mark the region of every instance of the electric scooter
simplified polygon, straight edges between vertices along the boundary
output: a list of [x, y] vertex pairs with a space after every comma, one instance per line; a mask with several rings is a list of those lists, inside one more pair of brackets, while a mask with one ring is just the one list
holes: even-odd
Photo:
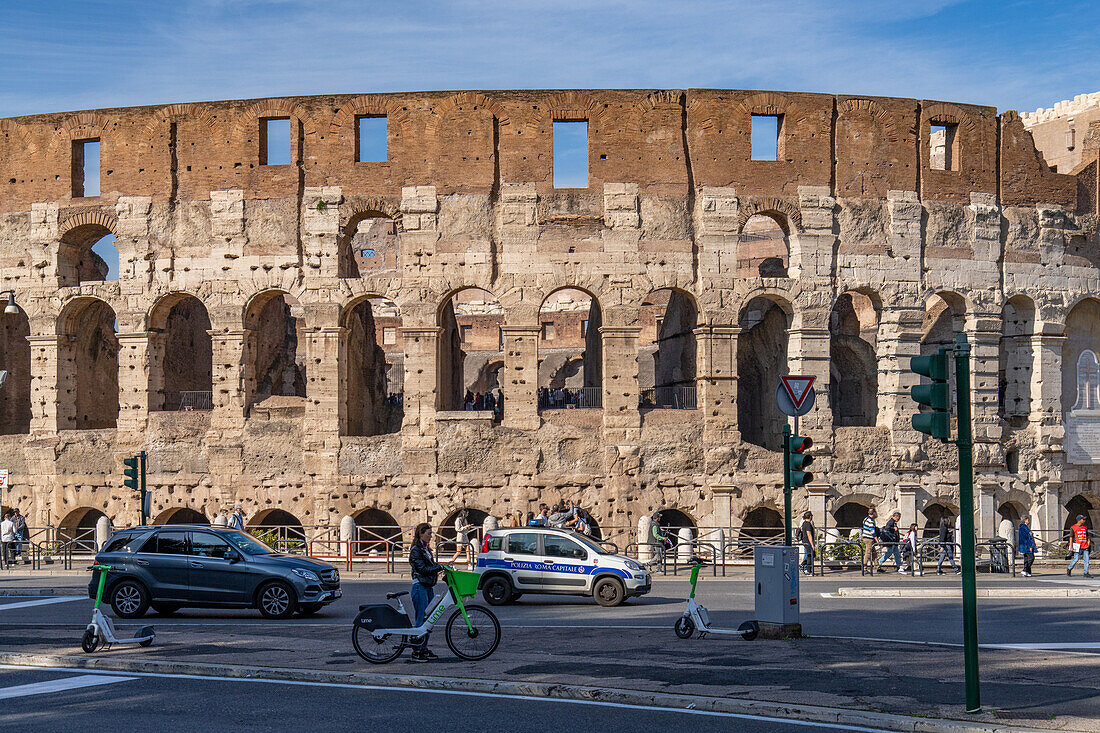
[[684, 613], [675, 623], [674, 629], [677, 637], [681, 639], [689, 639], [697, 630], [701, 639], [710, 633], [741, 636], [745, 641], [753, 641], [759, 633], [759, 624], [753, 620], [743, 622], [737, 630], [716, 628], [711, 626], [708, 611], [695, 600], [697, 582], [702, 563], [696, 561], [690, 572], [691, 590]]
[[97, 564], [90, 567], [91, 572], [100, 571], [99, 582], [91, 621], [84, 631], [81, 642], [82, 649], [87, 653], [93, 653], [99, 648], [107, 649], [114, 644], [135, 643], [142, 647], [147, 647], [151, 645], [155, 636], [153, 626], [146, 626], [141, 628], [136, 636], [132, 638], [117, 638], [112, 621], [100, 610], [107, 574], [111, 570], [111, 566]]

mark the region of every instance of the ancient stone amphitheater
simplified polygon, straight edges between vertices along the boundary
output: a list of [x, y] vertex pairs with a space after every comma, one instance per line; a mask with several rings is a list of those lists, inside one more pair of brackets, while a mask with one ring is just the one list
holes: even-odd
[[[1069, 515], [1100, 509], [1100, 396], [1096, 141], [1074, 175], [1052, 174], [1014, 111], [909, 99], [724, 90], [588, 90], [334, 95], [86, 111], [0, 119], [0, 288], [20, 311], [0, 315], [0, 466], [11, 478], [2, 504], [22, 506], [32, 526], [88, 527], [104, 514], [118, 526], [138, 521], [138, 499], [122, 486], [122, 458], [146, 450], [155, 519], [210, 519], [239, 502], [252, 523], [331, 528], [348, 515], [364, 526], [447, 521], [461, 505], [504, 519], [565, 498], [580, 501], [603, 528], [629, 526], [659, 507], [675, 522], [707, 527], [774, 528], [782, 504], [775, 386], [783, 372], [817, 376], [818, 406], [801, 424], [815, 442], [816, 479], [794, 499], [828, 526], [853, 527], [871, 505], [923, 524], [959, 510], [952, 451], [911, 431], [908, 361], [966, 331], [973, 345], [979, 534], [992, 535], [1001, 519], [1030, 514], [1041, 531], [1060, 531]], [[586, 125], [583, 187], [555, 188], [555, 127], [578, 122]], [[542, 367], [566, 329], [573, 345], [549, 378]], [[118, 252], [118, 279], [92, 246], [109, 234]], [[503, 406], [474, 410], [466, 392], [502, 395]], [[98, 181], [87, 180], [91, 144], [99, 150]], [[381, 123], [383, 153], [363, 141]]]

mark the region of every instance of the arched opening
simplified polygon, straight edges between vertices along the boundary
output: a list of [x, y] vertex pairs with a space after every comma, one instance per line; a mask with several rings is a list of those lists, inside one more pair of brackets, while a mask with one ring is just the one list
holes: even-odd
[[1019, 524], [1023, 515], [1022, 508], [1014, 502], [1006, 501], [998, 507], [997, 512], [1001, 519], [1011, 521], [1014, 527]]
[[741, 309], [738, 322], [741, 329], [737, 347], [738, 383], [737, 391], [738, 425], [743, 441], [770, 450], [781, 450], [781, 431], [786, 419], [776, 404], [774, 395], [781, 376], [787, 373], [789, 315], [777, 302], [765, 297], [755, 297]]
[[1091, 501], [1081, 495], [1074, 495], [1065, 505], [1067, 516], [1064, 526], [1064, 535], [1067, 539], [1072, 534], [1070, 529], [1076, 522], [1078, 516], [1084, 516], [1086, 525], [1091, 532], [1093, 527], [1092, 518], [1090, 512], [1094, 509]]
[[280, 291], [268, 291], [253, 298], [246, 311], [244, 323], [248, 334], [249, 346], [247, 350], [252, 364], [252, 378], [248, 396], [248, 404], [256, 404], [272, 397], [305, 397], [307, 381], [305, 324], [303, 310], [294, 297]]
[[65, 544], [72, 543], [73, 551], [95, 553], [97, 549], [95, 542], [95, 528], [100, 518], [106, 516], [103, 512], [94, 508], [82, 507], [70, 511], [61, 521], [57, 529], [58, 541]]
[[772, 507], [761, 506], [753, 509], [745, 515], [740, 531], [741, 535], [763, 541], [771, 540], [784, 535], [784, 526], [782, 514]]
[[678, 509], [672, 508], [662, 508], [660, 511], [661, 517], [658, 525], [664, 528], [674, 528], [676, 529], [685, 527], [692, 528], [696, 526], [694, 521], [689, 515]]
[[403, 351], [399, 339], [401, 320], [396, 303], [384, 298], [371, 298], [360, 301], [344, 312], [343, 323], [346, 332], [343, 388], [344, 392], [345, 435], [375, 435], [398, 432], [402, 421], [403, 363]]
[[545, 298], [539, 310], [538, 367], [538, 405], [540, 410], [566, 408], [597, 408], [602, 406], [602, 338], [599, 332], [602, 321], [602, 313], [598, 300], [582, 290], [566, 288], [555, 291]]
[[355, 554], [373, 556], [386, 555], [387, 547], [394, 546], [394, 553], [399, 553], [402, 542], [401, 537], [401, 530], [395, 518], [386, 511], [373, 507], [359, 511], [353, 516], [356, 526], [355, 546], [354, 550]]
[[849, 536], [852, 531], [861, 527], [869, 512], [869, 506], [860, 503], [850, 501], [843, 504], [833, 511], [834, 522], [840, 536], [845, 537]]
[[384, 272], [400, 270], [400, 250], [396, 222], [392, 217], [377, 211], [369, 211], [354, 216], [345, 227], [340, 242], [338, 269], [338, 276], [342, 278], [366, 277]]
[[829, 398], [834, 427], [875, 426], [877, 421], [878, 371], [876, 354], [878, 314], [874, 301], [867, 295], [856, 292], [846, 292], [838, 298], [830, 315], [830, 373]]
[[472, 526], [468, 536], [471, 541], [479, 539], [481, 535], [481, 528], [488, 517], [488, 513], [479, 509], [466, 507], [454, 510], [445, 518], [437, 530], [437, 542], [441, 544], [440, 555], [453, 553], [456, 547], [455, 542], [457, 535], [455, 524], [460, 513], [465, 510], [467, 514], [467, 522]]
[[110, 230], [100, 224], [88, 224], [73, 228], [64, 234], [61, 240], [58, 255], [58, 272], [59, 284], [64, 287], [78, 285], [85, 282], [106, 281], [117, 281], [119, 277], [119, 255], [115, 245], [115, 236]]
[[783, 278], [788, 276], [790, 244], [787, 227], [776, 218], [768, 214], [755, 214], [746, 221], [739, 238], [737, 261], [737, 276], [741, 278], [753, 278], [760, 277]]
[[210, 522], [205, 515], [193, 509], [186, 507], [174, 507], [166, 510], [160, 513], [153, 523], [155, 525], [210, 525]]
[[697, 409], [696, 380], [697, 354], [695, 330], [698, 324], [698, 312], [693, 299], [683, 292], [670, 289], [660, 289], [652, 292], [642, 301], [640, 312], [640, 325], [638, 365], [641, 407], [657, 407], [683, 409]]
[[66, 306], [58, 320], [59, 350], [58, 420], [60, 429], [107, 429], [116, 427], [119, 411], [117, 319], [114, 310], [104, 301], [93, 298], [79, 298]]
[[927, 505], [922, 512], [926, 520], [922, 534], [923, 539], [937, 539], [939, 535], [939, 531], [943, 517], [946, 517], [952, 521], [952, 526], [954, 526], [954, 520], [958, 515], [955, 509], [939, 503], [932, 503]]
[[4, 314], [0, 307], [0, 434], [24, 434], [30, 432], [31, 412], [30, 388], [31, 384], [31, 348], [28, 339], [30, 333], [28, 316], [21, 308], [18, 314]]
[[213, 360], [212, 355], [211, 324], [206, 307], [198, 298], [183, 293], [165, 299], [150, 313], [150, 326], [155, 335], [150, 340], [150, 410], [213, 410], [212, 387]]
[[1033, 345], [1035, 308], [1033, 302], [1025, 296], [1017, 295], [1007, 301], [1002, 310], [1002, 334], [999, 344], [999, 382], [998, 397], [999, 413], [1013, 428], [1025, 427], [1030, 413], [1031, 387], [1033, 368]]
[[1100, 425], [1100, 318], [1100, 301], [1090, 298], [1076, 304], [1066, 317], [1065, 338], [1062, 348], [1062, 389], [1061, 406], [1064, 414], [1066, 462], [1075, 465], [1094, 465], [1100, 462], [1100, 449], [1094, 436]]
[[[446, 301], [439, 312], [439, 325], [442, 330], [439, 337], [438, 366], [438, 410], [472, 410], [493, 412], [498, 419], [502, 415], [503, 393], [499, 383], [487, 375], [490, 364], [503, 361], [503, 348], [501, 332], [503, 309], [494, 296], [485, 290], [471, 288], [459, 291]], [[481, 385], [485, 391], [475, 391], [473, 387]]]
[[249, 533], [261, 540], [279, 552], [300, 554], [306, 552], [306, 540], [303, 525], [299, 519], [287, 511], [280, 509], [269, 509], [261, 512], [252, 518], [248, 525]]

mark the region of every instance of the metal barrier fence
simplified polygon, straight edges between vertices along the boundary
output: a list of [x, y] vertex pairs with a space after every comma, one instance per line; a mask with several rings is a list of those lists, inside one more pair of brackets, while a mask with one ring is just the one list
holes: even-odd
[[602, 387], [584, 387], [579, 388], [545, 389], [539, 391], [538, 406], [540, 410], [602, 408]]
[[678, 409], [692, 410], [697, 409], [697, 388], [693, 385], [688, 386], [676, 386], [658, 387], [641, 390], [639, 397], [639, 407]]

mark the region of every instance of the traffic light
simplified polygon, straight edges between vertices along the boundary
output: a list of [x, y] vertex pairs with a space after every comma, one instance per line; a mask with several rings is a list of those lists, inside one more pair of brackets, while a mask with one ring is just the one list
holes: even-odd
[[910, 367], [913, 372], [931, 379], [932, 383], [913, 386], [911, 390], [911, 396], [917, 403], [930, 407], [932, 412], [923, 412], [913, 415], [911, 422], [914, 429], [946, 442], [950, 434], [950, 414], [949, 410], [950, 392], [948, 382], [948, 348], [941, 348], [936, 354], [911, 358]]
[[125, 487], [134, 491], [140, 491], [139, 466], [139, 456], [128, 457], [123, 459], [124, 467], [124, 473], [125, 477], [124, 482]]
[[787, 438], [788, 443], [787, 462], [789, 473], [789, 482], [792, 489], [801, 487], [813, 481], [813, 474], [805, 470], [813, 463], [813, 457], [805, 453], [813, 444], [811, 438], [792, 435]]

